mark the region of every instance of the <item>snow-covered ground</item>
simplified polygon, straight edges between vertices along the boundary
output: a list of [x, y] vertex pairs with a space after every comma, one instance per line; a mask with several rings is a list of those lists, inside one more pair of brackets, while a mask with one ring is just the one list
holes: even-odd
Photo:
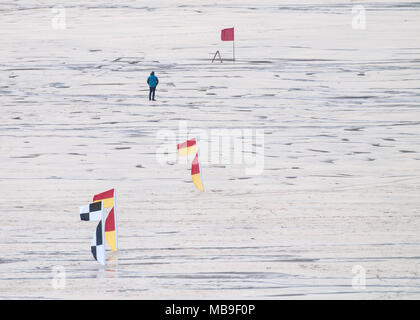
[[[26, 0], [0, 3], [0, 298], [201, 299], [274, 299], [291, 298], [420, 299], [420, 42], [420, 3], [395, 1], [273, 1], [70, 1], [66, 2]], [[191, 129], [263, 130], [263, 151], [253, 151], [264, 158], [264, 171], [258, 175], [246, 174], [247, 164], [214, 163], [205, 159], [201, 163], [206, 192], [201, 193], [193, 187], [186, 162], [156, 160], [161, 141], [158, 136], [164, 129], [176, 133], [183, 122]], [[78, 207], [91, 201], [93, 194], [115, 187], [118, 193], [119, 253], [108, 252], [108, 264], [104, 269], [90, 257], [90, 241], [96, 223], [80, 222]], [[236, 61], [210, 62], [217, 49], [225, 59], [232, 57], [232, 42], [220, 42], [220, 29], [235, 26]], [[153, 69], [160, 79], [156, 102], [148, 102], [146, 78]], [[358, 4], [365, 8], [366, 29], [357, 29], [354, 18], [362, 13]], [[55, 270], [65, 271], [65, 286], [61, 281]]]

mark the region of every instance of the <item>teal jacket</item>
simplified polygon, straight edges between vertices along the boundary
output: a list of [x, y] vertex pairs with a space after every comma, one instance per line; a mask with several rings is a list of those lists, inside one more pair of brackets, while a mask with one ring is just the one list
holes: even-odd
[[158, 78], [154, 75], [150, 75], [147, 80], [148, 85], [152, 88], [157, 86], [159, 82]]

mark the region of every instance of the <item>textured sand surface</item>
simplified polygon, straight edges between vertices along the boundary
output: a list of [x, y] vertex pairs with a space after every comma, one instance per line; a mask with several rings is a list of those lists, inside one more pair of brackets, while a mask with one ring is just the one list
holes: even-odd
[[[26, 1], [0, 3], [0, 210], [2, 219], [0, 233], [0, 299], [32, 298], [175, 299], [219, 298], [224, 299], [342, 298], [359, 299], [420, 299], [420, 42], [420, 2], [362, 2], [366, 9], [366, 30], [352, 29], [352, 2], [319, 1], [305, 4], [295, 1], [231, 1], [214, 3], [206, 1], [118, 1], [73, 1], [66, 8], [66, 30], [56, 30], [51, 27], [53, 1]], [[264, 173], [247, 176], [244, 165], [202, 163], [206, 192], [200, 194], [191, 183], [187, 166], [181, 162], [159, 163], [156, 159], [159, 129], [177, 130], [181, 120], [186, 120], [190, 128], [264, 129]], [[88, 204], [94, 194], [114, 187], [118, 191], [119, 237], [120, 253], [109, 253], [107, 268], [103, 268], [90, 257], [90, 242], [95, 223], [79, 221], [78, 206]], [[237, 62], [210, 63], [215, 50], [220, 50], [224, 58], [231, 57], [232, 45], [219, 40], [221, 29], [235, 25]], [[160, 78], [156, 103], [147, 102], [146, 79], [152, 69]], [[353, 268], [361, 265], [366, 271], [366, 288], [352, 288]], [[52, 285], [53, 267], [63, 267], [66, 273], [66, 287], [56, 290]]]

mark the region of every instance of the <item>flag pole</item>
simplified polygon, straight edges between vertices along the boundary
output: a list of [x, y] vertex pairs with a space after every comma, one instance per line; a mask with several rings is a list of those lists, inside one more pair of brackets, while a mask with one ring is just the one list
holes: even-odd
[[118, 251], [118, 234], [117, 217], [117, 203], [116, 190], [114, 187], [114, 218], [115, 228], [116, 246], [116, 251]]
[[106, 266], [106, 257], [105, 240], [105, 222], [104, 215], [103, 204], [103, 200], [102, 202], [102, 212], [101, 216], [102, 234], [102, 243], [104, 258], [104, 266]]
[[235, 62], [235, 40], [233, 40], [233, 62]]
[[[233, 62], [235, 62], [235, 36], [233, 36]], [[233, 29], [234, 31], [234, 26]]]
[[198, 165], [199, 167], [200, 177], [201, 183], [203, 187], [203, 193], [204, 191], [204, 183], [203, 176], [200, 164], [200, 155], [199, 148], [198, 143], [199, 145], [199, 139], [197, 134], [196, 138], [197, 152]]

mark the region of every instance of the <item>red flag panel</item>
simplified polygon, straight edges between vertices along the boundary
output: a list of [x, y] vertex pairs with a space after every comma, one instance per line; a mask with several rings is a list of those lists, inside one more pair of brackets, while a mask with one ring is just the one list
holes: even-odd
[[234, 41], [234, 28], [232, 27], [233, 28], [229, 28], [221, 30], [221, 40], [224, 41]]
[[198, 154], [197, 153], [192, 163], [191, 174], [192, 175], [198, 174], [200, 173], [199, 166], [198, 158]]
[[113, 189], [106, 191], [99, 194], [94, 195], [93, 201], [97, 201], [106, 199], [115, 197], [114, 196], [114, 189]]
[[112, 208], [112, 209], [108, 215], [108, 216], [105, 222], [105, 232], [114, 231], [115, 231], [115, 221], [114, 212], [114, 208]]
[[190, 147], [196, 145], [196, 139], [194, 138], [195, 139], [187, 140], [186, 142], [178, 144], [177, 147], [177, 149], [180, 149]]

